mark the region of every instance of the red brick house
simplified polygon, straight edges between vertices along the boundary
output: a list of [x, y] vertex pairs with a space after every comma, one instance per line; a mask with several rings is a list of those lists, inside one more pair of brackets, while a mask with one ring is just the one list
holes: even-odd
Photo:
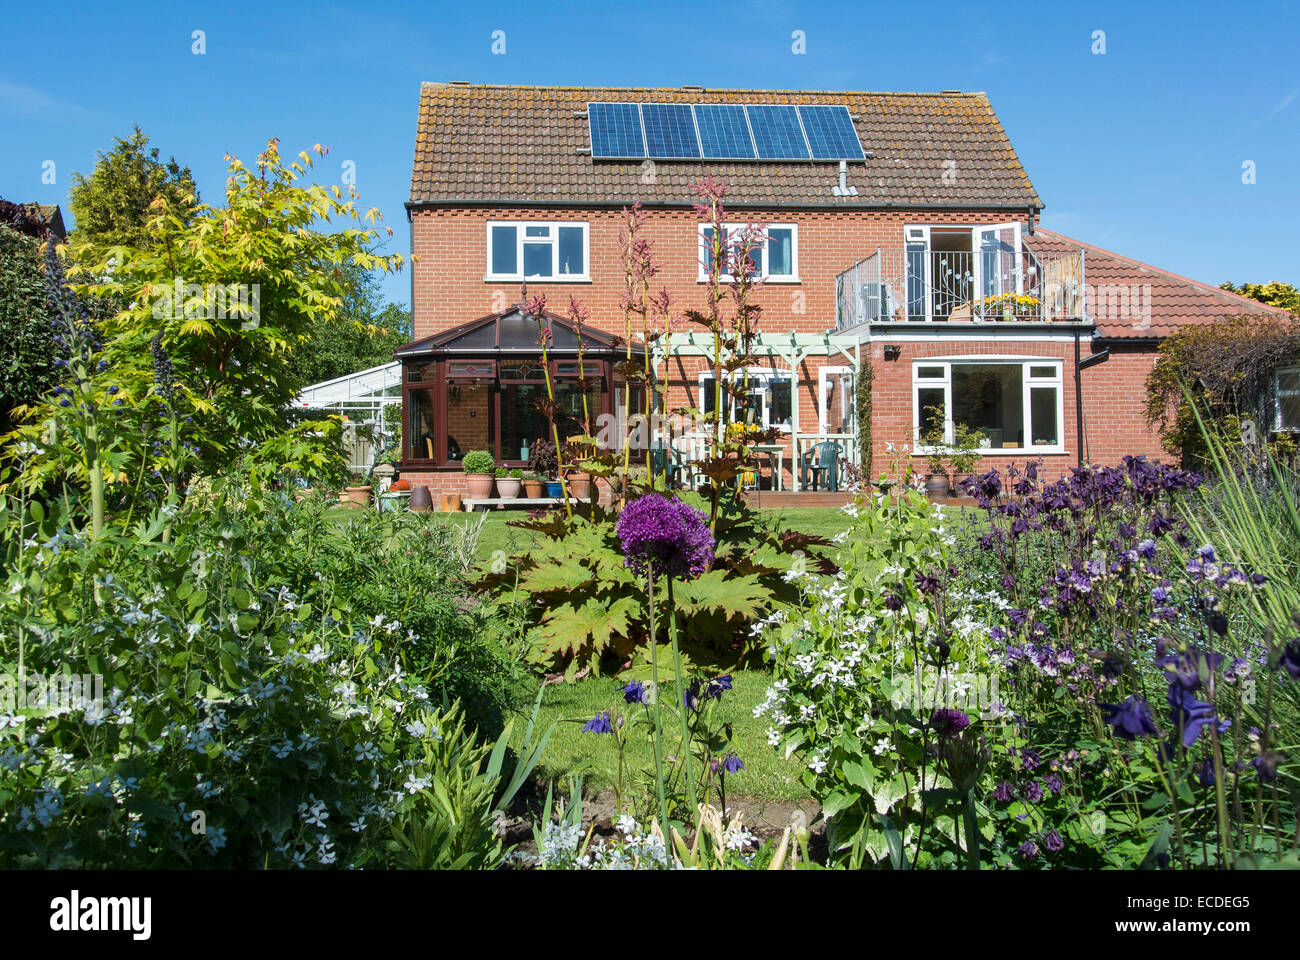
[[[408, 215], [412, 229], [414, 342], [396, 353], [403, 366], [403, 476], [438, 493], [462, 490], [459, 453], [488, 448], [500, 463], [522, 466], [539, 431], [533, 403], [542, 389], [535, 323], [519, 309], [524, 287], [561, 309], [575, 295], [590, 309], [588, 355], [591, 410], [617, 415], [627, 394], [621, 379], [624, 275], [617, 244], [625, 209], [640, 200], [664, 286], [678, 307], [703, 306], [703, 237], [691, 186], [707, 174], [726, 182], [729, 219], [766, 225], [760, 267], [765, 359], [751, 368], [752, 388], [764, 422], [784, 435], [781, 485], [798, 487], [797, 457], [829, 437], [856, 460], [857, 437], [867, 432], [875, 470], [885, 464], [887, 444], [904, 445], [920, 469], [917, 439], [937, 407], [949, 438], [957, 422], [979, 431], [984, 467], [1042, 455], [1053, 473], [1083, 461], [1112, 462], [1126, 454], [1164, 455], [1144, 415], [1144, 382], [1160, 339], [1181, 325], [1269, 307], [1040, 228], [1042, 203], [984, 94], [948, 91], [940, 94], [538, 87], [427, 83], [422, 86]], [[670, 407], [707, 405], [707, 362], [682, 334], [659, 365]], [[579, 407], [572, 332], [556, 317], [552, 371], [564, 410]], [[854, 392], [869, 374], [871, 423], [856, 423]]]

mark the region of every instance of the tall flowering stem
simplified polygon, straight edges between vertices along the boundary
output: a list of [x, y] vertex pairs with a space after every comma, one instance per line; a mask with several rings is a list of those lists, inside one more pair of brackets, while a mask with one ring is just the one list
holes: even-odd
[[[50, 324], [55, 331], [54, 341], [61, 354], [54, 363], [67, 371], [66, 382], [55, 389], [57, 406], [70, 412], [69, 422], [77, 440], [79, 458], [90, 488], [92, 536], [98, 539], [103, 530], [105, 509], [104, 486], [104, 465], [101, 461], [101, 433], [97, 417], [99, 399], [93, 379], [107, 364], [96, 357], [103, 344], [101, 334], [88, 315], [84, 306], [68, 286], [52, 234], [46, 243], [46, 265], [44, 281], [47, 300], [54, 314]], [[109, 393], [114, 395], [118, 388], [110, 386]], [[112, 401], [120, 406], [121, 398]]]
[[667, 614], [678, 692], [682, 700], [679, 711], [684, 765], [692, 816], [698, 811], [692, 762], [687, 712], [690, 708], [681, 661], [675, 616], [673, 581], [675, 577], [693, 578], [705, 572], [713, 562], [715, 542], [704, 515], [675, 497], [670, 499], [657, 494], [649, 494], [629, 503], [620, 515], [616, 529], [628, 568], [647, 577], [647, 597], [649, 607], [652, 675], [655, 682], [656, 776], [665, 828], [668, 822], [662, 771], [662, 748], [659, 736], [661, 725], [661, 691], [659, 687], [654, 602], [656, 576], [664, 576], [667, 581]]
[[564, 455], [558, 432], [558, 427], [555, 417], [555, 396], [549, 363], [548, 349], [553, 332], [545, 317], [546, 297], [543, 293], [527, 298], [524, 310], [538, 322], [539, 336], [547, 394], [547, 405], [546, 414], [551, 427], [552, 439], [556, 449], [557, 470], [567, 517], [572, 520], [572, 508], [569, 498], [565, 473]]

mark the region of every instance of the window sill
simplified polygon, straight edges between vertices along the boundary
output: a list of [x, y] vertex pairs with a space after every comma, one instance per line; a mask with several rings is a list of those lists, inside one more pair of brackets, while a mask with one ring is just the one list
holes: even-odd
[[[775, 284], [786, 285], [796, 285], [801, 284], [801, 280], [798, 276], [793, 277], [779, 276], [777, 277], [768, 277], [758, 278], [763, 285]], [[697, 280], [697, 285], [703, 285], [709, 282], [709, 277], [699, 277]], [[729, 284], [736, 282], [732, 278], [728, 277], [720, 278], [720, 283]]]
[[530, 283], [592, 283], [590, 275], [564, 275], [560, 277], [553, 277], [531, 276], [526, 277], [514, 275], [508, 276], [485, 275], [483, 279], [485, 283], [525, 282]]
[[[1039, 455], [1065, 455], [1069, 452], [1063, 447], [1036, 446], [1028, 448], [979, 448], [976, 452], [981, 457]], [[936, 454], [946, 456], [946, 451], [936, 451], [928, 448], [916, 447], [910, 455], [914, 458], [922, 458]]]

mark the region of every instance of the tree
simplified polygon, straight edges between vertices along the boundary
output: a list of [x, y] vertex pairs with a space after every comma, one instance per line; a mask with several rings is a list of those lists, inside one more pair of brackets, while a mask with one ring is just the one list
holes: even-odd
[[1254, 420], [1260, 440], [1267, 442], [1272, 419], [1273, 376], [1277, 369], [1300, 362], [1300, 317], [1228, 317], [1211, 324], [1184, 327], [1161, 343], [1158, 358], [1146, 382], [1148, 421], [1159, 428], [1163, 447], [1180, 455], [1185, 467], [1200, 467], [1207, 448], [1192, 408], [1194, 402], [1208, 425], [1233, 433], [1233, 427], [1245, 420]]
[[382, 304], [376, 275], [348, 263], [337, 270], [339, 282], [345, 287], [342, 307], [336, 317], [318, 319], [312, 326], [308, 348], [303, 352], [300, 370], [304, 383], [315, 383], [336, 378], [391, 361], [395, 350], [409, 341], [411, 334], [411, 315], [409, 309], [394, 303]]
[[[284, 410], [306, 382], [301, 370], [315, 324], [338, 318], [348, 291], [341, 278], [347, 269], [384, 273], [401, 268], [403, 257], [375, 255], [377, 210], [359, 211], [354, 187], [345, 201], [341, 187], [301, 184], [314, 162], [306, 151], [299, 153], [300, 162], [283, 165], [276, 140], [271, 140], [252, 169], [229, 155], [225, 208], [195, 205], [162, 194], [153, 200], [141, 246], [103, 250], [84, 240], [74, 246], [70, 277], [84, 281], [78, 291], [96, 297], [115, 296], [128, 306], [103, 323], [105, 365], [100, 377], [117, 388], [113, 396], [136, 408], [157, 391], [154, 360], [161, 350], [175, 373], [176, 384], [206, 471], [215, 471], [246, 450], [279, 436], [287, 427]], [[327, 150], [316, 144], [312, 152], [322, 156]]]
[[1230, 282], [1220, 283], [1220, 288], [1264, 303], [1294, 312], [1300, 312], [1300, 291], [1292, 284], [1274, 281], [1266, 284], [1243, 283], [1239, 287]]
[[163, 163], [156, 148], [148, 148], [149, 139], [137, 125], [130, 137], [116, 139], [116, 145], [109, 153], [100, 152], [94, 169], [88, 178], [75, 171], [69, 195], [70, 207], [75, 219], [74, 242], [101, 247], [123, 246], [141, 249], [149, 244], [150, 205], [159, 197], [165, 198], [172, 210], [185, 217], [198, 203], [198, 194], [189, 168], [180, 166], [173, 156]]
[[32, 402], [55, 384], [53, 336], [46, 314], [39, 241], [0, 221], [0, 434], [10, 429], [10, 412], [18, 405]]

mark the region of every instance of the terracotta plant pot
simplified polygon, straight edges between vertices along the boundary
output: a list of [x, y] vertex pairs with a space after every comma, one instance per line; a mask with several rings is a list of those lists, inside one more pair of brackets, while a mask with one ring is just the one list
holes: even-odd
[[409, 509], [414, 512], [426, 512], [430, 510], [432, 505], [431, 497], [429, 489], [427, 485], [417, 485], [412, 488], [409, 504]]
[[352, 503], [363, 507], [371, 505], [372, 487], [368, 485], [361, 486], [350, 486], [345, 489], [345, 498]]
[[466, 475], [468, 489], [467, 498], [472, 499], [486, 499], [491, 498], [495, 479], [494, 475], [489, 473], [471, 473]]
[[538, 480], [523, 480], [524, 496], [531, 499], [541, 498], [544, 494], [545, 482]]
[[943, 474], [928, 474], [926, 477], [926, 482], [925, 486], [927, 495], [932, 500], [946, 496], [950, 489], [950, 482], [948, 477]]
[[506, 499], [514, 499], [519, 496], [522, 484], [521, 480], [517, 478], [497, 478], [496, 484], [499, 497]]
[[572, 472], [566, 478], [569, 495], [574, 500], [585, 500], [589, 498], [592, 490], [592, 478], [590, 474], [585, 472]]

